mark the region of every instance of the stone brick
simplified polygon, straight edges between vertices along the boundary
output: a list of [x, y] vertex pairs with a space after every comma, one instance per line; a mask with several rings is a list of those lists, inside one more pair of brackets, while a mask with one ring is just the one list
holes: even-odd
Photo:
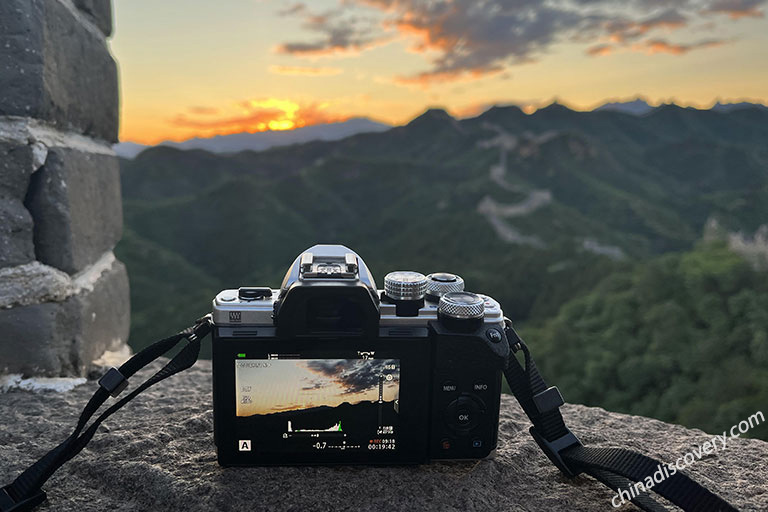
[[0, 197], [0, 268], [22, 264], [34, 260], [35, 254], [33, 244], [33, 225], [32, 218], [20, 200], [11, 198], [5, 199]]
[[93, 286], [69, 299], [78, 305], [76, 309], [81, 319], [76, 349], [80, 366], [80, 374], [84, 374], [83, 370], [88, 364], [102, 355], [105, 350], [118, 350], [128, 338], [130, 323], [130, 306], [128, 277], [126, 267], [120, 261], [114, 260], [111, 266], [103, 272]]
[[24, 375], [64, 376], [85, 375], [89, 364], [106, 350], [116, 350], [127, 340], [129, 324], [128, 287], [126, 270], [123, 264], [113, 258], [110, 264], [96, 275], [77, 278], [72, 283], [80, 286], [79, 291], [65, 300], [58, 302], [47, 302], [0, 310], [0, 373], [20, 373]]
[[73, 274], [94, 262], [105, 252], [111, 250], [120, 239], [122, 232], [122, 213], [118, 161], [113, 155], [90, 153], [69, 148], [49, 148], [48, 157], [44, 166], [33, 175], [26, 204], [34, 220], [34, 242], [37, 259], [41, 262]]
[[110, 36], [112, 32], [112, 15], [111, 0], [74, 0], [75, 6], [86, 14], [89, 19], [107, 36]]
[[0, 340], [0, 373], [21, 373], [25, 375], [35, 375], [56, 376], [75, 373], [72, 361], [73, 347], [76, 341], [75, 335], [79, 319], [74, 315], [72, 302], [50, 302], [8, 309], [0, 309], [0, 329], [4, 333]]
[[117, 140], [118, 116], [118, 93], [117, 70], [103, 37], [93, 26], [83, 23], [61, 0], [3, 0], [0, 4], [0, 115], [27, 116], [49, 121], [58, 126], [113, 142]]
[[24, 200], [32, 173], [43, 164], [47, 150], [44, 145], [37, 143], [30, 144], [11, 141], [0, 140], [0, 197], [7, 197]]

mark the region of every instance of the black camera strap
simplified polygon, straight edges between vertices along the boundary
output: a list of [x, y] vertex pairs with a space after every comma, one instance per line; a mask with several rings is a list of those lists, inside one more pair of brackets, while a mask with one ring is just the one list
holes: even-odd
[[[195, 325], [170, 337], [160, 340], [136, 354], [118, 368], [111, 368], [99, 381], [99, 387], [81, 413], [76, 427], [69, 437], [23, 472], [12, 483], [0, 489], [0, 512], [24, 512], [32, 510], [47, 498], [42, 486], [61, 466], [79, 453], [91, 439], [103, 421], [130, 401], [143, 391], [157, 383], [192, 366], [198, 358], [201, 340], [211, 331], [210, 315], [198, 320]], [[103, 403], [111, 396], [115, 397], [126, 388], [128, 379], [141, 369], [178, 346], [182, 342], [186, 342], [181, 349], [165, 366], [123, 398], [107, 409], [91, 423], [86, 430], [86, 425]]]
[[[644, 482], [666, 464], [633, 451], [617, 448], [596, 448], [584, 447], [577, 437], [568, 429], [559, 410], [564, 401], [557, 387], [548, 387], [538, 371], [527, 346], [515, 331], [509, 320], [505, 319], [506, 323], [505, 330], [513, 353], [522, 352], [525, 358], [522, 366], [514, 354], [510, 355], [508, 365], [504, 372], [511, 390], [533, 425], [530, 432], [537, 444], [558, 469], [568, 477], [575, 477], [583, 471], [617, 492], [621, 489], [627, 490], [637, 482]], [[652, 486], [653, 491], [685, 511], [708, 512], [731, 512], [737, 509], [686, 475], [678, 471]], [[661, 512], [669, 510], [652, 499], [647, 492], [640, 492], [630, 499], [637, 507], [649, 512]]]
[[[11, 483], [0, 490], [0, 512], [28, 512], [47, 499], [42, 487], [58, 468], [78, 454], [89, 442], [103, 421], [149, 387], [192, 366], [198, 358], [201, 340], [211, 331], [210, 315], [198, 320], [195, 325], [175, 335], [156, 342], [132, 357], [118, 368], [111, 368], [99, 381], [99, 387], [84, 409], [72, 434], [64, 441], [27, 469]], [[512, 354], [504, 372], [513, 393], [533, 424], [529, 432], [549, 459], [567, 476], [574, 477], [583, 472], [590, 475], [614, 490], [625, 489], [653, 474], [661, 463], [653, 459], [625, 449], [595, 448], [584, 447], [575, 435], [566, 427], [558, 408], [565, 403], [556, 387], [548, 387], [539, 373], [527, 347], [507, 321], [506, 332], [513, 351], [524, 353], [524, 366]], [[684, 474], [677, 472], [651, 489], [685, 511], [710, 512], [719, 511], [726, 512], [737, 511], [734, 507]], [[182, 342], [186, 342], [179, 352], [160, 370], [126, 396], [107, 409], [86, 428], [89, 421], [109, 396], [115, 397], [126, 388], [128, 379], [141, 369], [178, 346]], [[662, 512], [668, 510], [645, 493], [639, 493], [631, 501], [643, 510], [650, 512]]]

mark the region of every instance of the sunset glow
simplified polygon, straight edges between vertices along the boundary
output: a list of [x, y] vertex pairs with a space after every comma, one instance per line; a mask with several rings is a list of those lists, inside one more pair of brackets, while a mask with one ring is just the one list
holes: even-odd
[[480, 4], [461, 0], [317, 0], [305, 3], [223, 0], [213, 8], [209, 2], [133, 0], [115, 3], [115, 34], [110, 45], [121, 69], [121, 140], [149, 143], [243, 132], [292, 129], [362, 116], [401, 125], [431, 106], [441, 106], [455, 115], [478, 112], [494, 103], [518, 104], [530, 110], [556, 99], [576, 109], [590, 109], [609, 99], [631, 99], [640, 95], [655, 103], [671, 101], [704, 108], [717, 101], [768, 101], [768, 20], [764, 1], [749, 0], [617, 3], [607, 0], [585, 3], [556, 0], [547, 3], [494, 0]]

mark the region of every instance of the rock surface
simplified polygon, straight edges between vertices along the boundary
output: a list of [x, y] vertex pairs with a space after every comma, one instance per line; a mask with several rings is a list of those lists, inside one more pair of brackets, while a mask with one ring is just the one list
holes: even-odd
[[[79, 456], [65, 465], [45, 486], [50, 500], [39, 510], [55, 511], [90, 510], [234, 511], [249, 510], [321, 511], [338, 510], [371, 511], [393, 510], [488, 511], [582, 511], [611, 510], [612, 491], [586, 476], [570, 480], [560, 475], [537, 448], [527, 431], [529, 423], [512, 397], [503, 397], [498, 453], [494, 459], [475, 462], [434, 463], [412, 467], [326, 467], [222, 468], [217, 465], [212, 433], [210, 362], [200, 362], [193, 368], [153, 387], [104, 423], [100, 431]], [[6, 483], [69, 434], [81, 410], [95, 388], [93, 381], [68, 393], [36, 393], [13, 391], [0, 395], [0, 483]], [[702, 432], [641, 417], [630, 416], [577, 405], [564, 406], [565, 419], [585, 444], [592, 446], [624, 446], [670, 462], [712, 437]], [[695, 462], [687, 472], [742, 510], [768, 510], [768, 442], [742, 439], [732, 441], [726, 450]]]

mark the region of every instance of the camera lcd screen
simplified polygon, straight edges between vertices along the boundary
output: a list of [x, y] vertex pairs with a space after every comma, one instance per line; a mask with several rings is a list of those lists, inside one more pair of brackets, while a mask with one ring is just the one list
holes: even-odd
[[235, 359], [236, 413], [240, 433], [249, 438], [239, 450], [275, 453], [333, 452], [356, 451], [392, 453], [396, 449], [399, 423], [400, 359], [303, 359], [277, 355], [267, 359]]

